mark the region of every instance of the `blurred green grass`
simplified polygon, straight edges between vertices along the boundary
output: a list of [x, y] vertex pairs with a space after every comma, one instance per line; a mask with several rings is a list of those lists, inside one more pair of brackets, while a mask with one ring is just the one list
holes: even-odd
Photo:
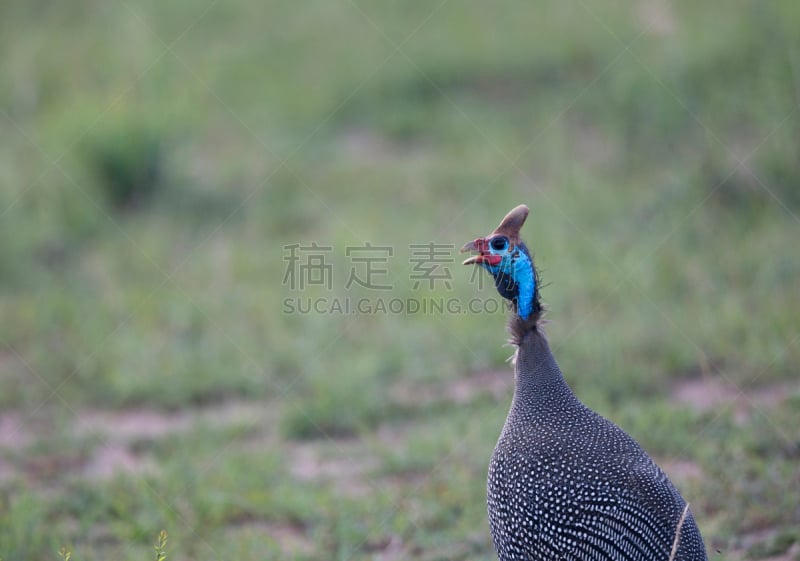
[[[333, 288], [302, 292], [309, 297], [473, 298], [493, 295], [453, 263], [452, 289], [414, 290], [408, 244], [431, 242], [458, 245], [490, 230], [511, 206], [525, 201], [533, 209], [525, 234], [543, 273], [553, 347], [570, 382], [585, 402], [621, 423], [658, 457], [695, 462], [704, 476], [683, 485], [710, 546], [732, 559], [782, 553], [795, 544], [800, 513], [784, 491], [798, 484], [797, 326], [800, 261], [792, 246], [800, 233], [800, 45], [794, 35], [800, 12], [793, 2], [530, 4], [330, 2], [240, 2], [6, 3], [0, 7], [0, 133], [0, 381], [0, 405], [12, 435], [0, 450], [0, 554], [5, 558], [46, 558], [70, 541], [80, 559], [137, 557], [166, 526], [176, 558], [214, 558], [223, 547], [242, 558], [367, 559], [397, 548], [405, 559], [474, 559], [490, 557], [483, 502], [485, 467], [510, 394], [478, 391], [465, 400], [445, 397], [470, 373], [493, 369], [508, 377], [502, 314], [284, 314], [282, 299], [299, 295], [283, 283], [287, 243], [332, 245]], [[253, 400], [278, 413], [269, 422], [148, 437], [122, 445], [158, 468], [94, 481], [83, 469], [112, 438], [75, 437], [71, 428], [87, 411], [155, 409], [167, 414]], [[368, 242], [395, 248], [388, 266], [392, 291], [344, 290], [348, 265], [343, 248]], [[727, 401], [697, 412], [671, 397], [677, 383], [713, 379], [742, 389], [748, 416]], [[289, 459], [306, 447], [323, 456], [319, 465], [350, 465], [361, 488], [338, 472], [307, 477]], [[765, 387], [783, 396], [766, 404], [748, 396]]]

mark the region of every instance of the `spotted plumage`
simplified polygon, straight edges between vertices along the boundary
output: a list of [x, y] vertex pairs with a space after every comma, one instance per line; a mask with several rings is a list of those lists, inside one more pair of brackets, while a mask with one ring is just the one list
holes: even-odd
[[[463, 249], [480, 252], [464, 262], [481, 265], [494, 276], [500, 294], [512, 301], [515, 310], [509, 326], [515, 346], [515, 390], [511, 407], [490, 463], [487, 488], [490, 531], [500, 561], [607, 561], [668, 561], [675, 547], [674, 561], [702, 561], [707, 559], [701, 535], [686, 503], [664, 473], [629, 435], [611, 422], [584, 406], [569, 388], [551, 352], [540, 322], [541, 310], [536, 271], [527, 249], [517, 235], [529, 211], [522, 205], [511, 211], [494, 233], [467, 244]], [[513, 259], [514, 251], [525, 252], [530, 272], [519, 272], [519, 264], [526, 260]], [[509, 240], [510, 249], [491, 242], [499, 235]]]

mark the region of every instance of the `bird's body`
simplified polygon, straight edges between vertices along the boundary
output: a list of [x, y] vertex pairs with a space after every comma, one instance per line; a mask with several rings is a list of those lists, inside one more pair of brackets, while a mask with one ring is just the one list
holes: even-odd
[[[537, 329], [526, 333], [519, 344], [515, 365], [516, 387], [510, 411], [490, 463], [488, 485], [488, 508], [491, 531], [499, 558], [503, 561], [563, 560], [578, 561], [597, 560], [668, 561], [686, 504], [664, 473], [631, 437], [614, 424], [584, 406], [568, 387], [541, 331]], [[690, 511], [682, 522], [675, 561], [698, 561], [706, 559], [703, 543]]]
[[[515, 390], [511, 407], [490, 463], [487, 488], [489, 523], [495, 547], [500, 561], [703, 561], [707, 559], [701, 535], [686, 503], [664, 473], [632, 438], [611, 422], [584, 406], [569, 388], [551, 352], [539, 321], [541, 311], [536, 273], [526, 247], [524, 251], [531, 268], [530, 279], [505, 277], [507, 271], [516, 269], [516, 264], [501, 264], [491, 255], [500, 253], [496, 237], [503, 236], [508, 257], [513, 262], [523, 246], [516, 236], [527, 214], [527, 207], [516, 207], [490, 237], [472, 242], [464, 247], [482, 252], [464, 263], [480, 263], [493, 274], [503, 297], [512, 296], [516, 312], [511, 321], [512, 342], [518, 347], [515, 358]], [[533, 293], [523, 308], [517, 300], [525, 293]], [[533, 284], [526, 292], [518, 285]]]

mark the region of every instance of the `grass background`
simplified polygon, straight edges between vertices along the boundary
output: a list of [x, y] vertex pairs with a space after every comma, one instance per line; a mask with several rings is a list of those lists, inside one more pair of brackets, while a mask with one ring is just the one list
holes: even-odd
[[[796, 2], [505, 2], [368, 2], [361, 0], [290, 2], [142, 1], [49, 3], [11, 0], [0, 5], [0, 397], [0, 555], [4, 559], [54, 559], [65, 544], [78, 559], [146, 559], [161, 528], [168, 530], [170, 559], [489, 559], [493, 556], [485, 518], [485, 470], [512, 392], [502, 313], [286, 314], [285, 298], [444, 298], [462, 302], [494, 298], [492, 286], [479, 287], [453, 253], [451, 286], [413, 287], [410, 243], [459, 244], [490, 231], [509, 208], [523, 201], [533, 209], [524, 233], [544, 276], [552, 345], [570, 384], [587, 404], [624, 426], [662, 464], [690, 502], [713, 559], [799, 558], [800, 388], [797, 383], [800, 213], [800, 8]], [[287, 243], [331, 245], [332, 287], [293, 288], [284, 283]], [[394, 248], [386, 267], [391, 292], [344, 286], [351, 265], [344, 248], [368, 242]]]

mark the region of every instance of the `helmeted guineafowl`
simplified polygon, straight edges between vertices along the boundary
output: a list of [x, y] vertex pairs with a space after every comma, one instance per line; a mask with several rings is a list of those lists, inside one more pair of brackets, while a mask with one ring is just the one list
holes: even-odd
[[702, 537], [686, 503], [661, 469], [628, 434], [581, 403], [568, 386], [552, 354], [540, 322], [542, 312], [536, 268], [519, 232], [530, 211], [522, 204], [510, 211], [491, 235], [467, 243], [461, 251], [477, 251], [463, 264], [478, 264], [493, 275], [498, 292], [512, 303], [513, 312], [509, 326], [515, 350], [515, 390], [510, 410], [491, 460], [487, 483], [489, 524], [495, 548], [500, 561], [585, 561], [589, 560], [664, 561], [698, 561], [707, 559]]

